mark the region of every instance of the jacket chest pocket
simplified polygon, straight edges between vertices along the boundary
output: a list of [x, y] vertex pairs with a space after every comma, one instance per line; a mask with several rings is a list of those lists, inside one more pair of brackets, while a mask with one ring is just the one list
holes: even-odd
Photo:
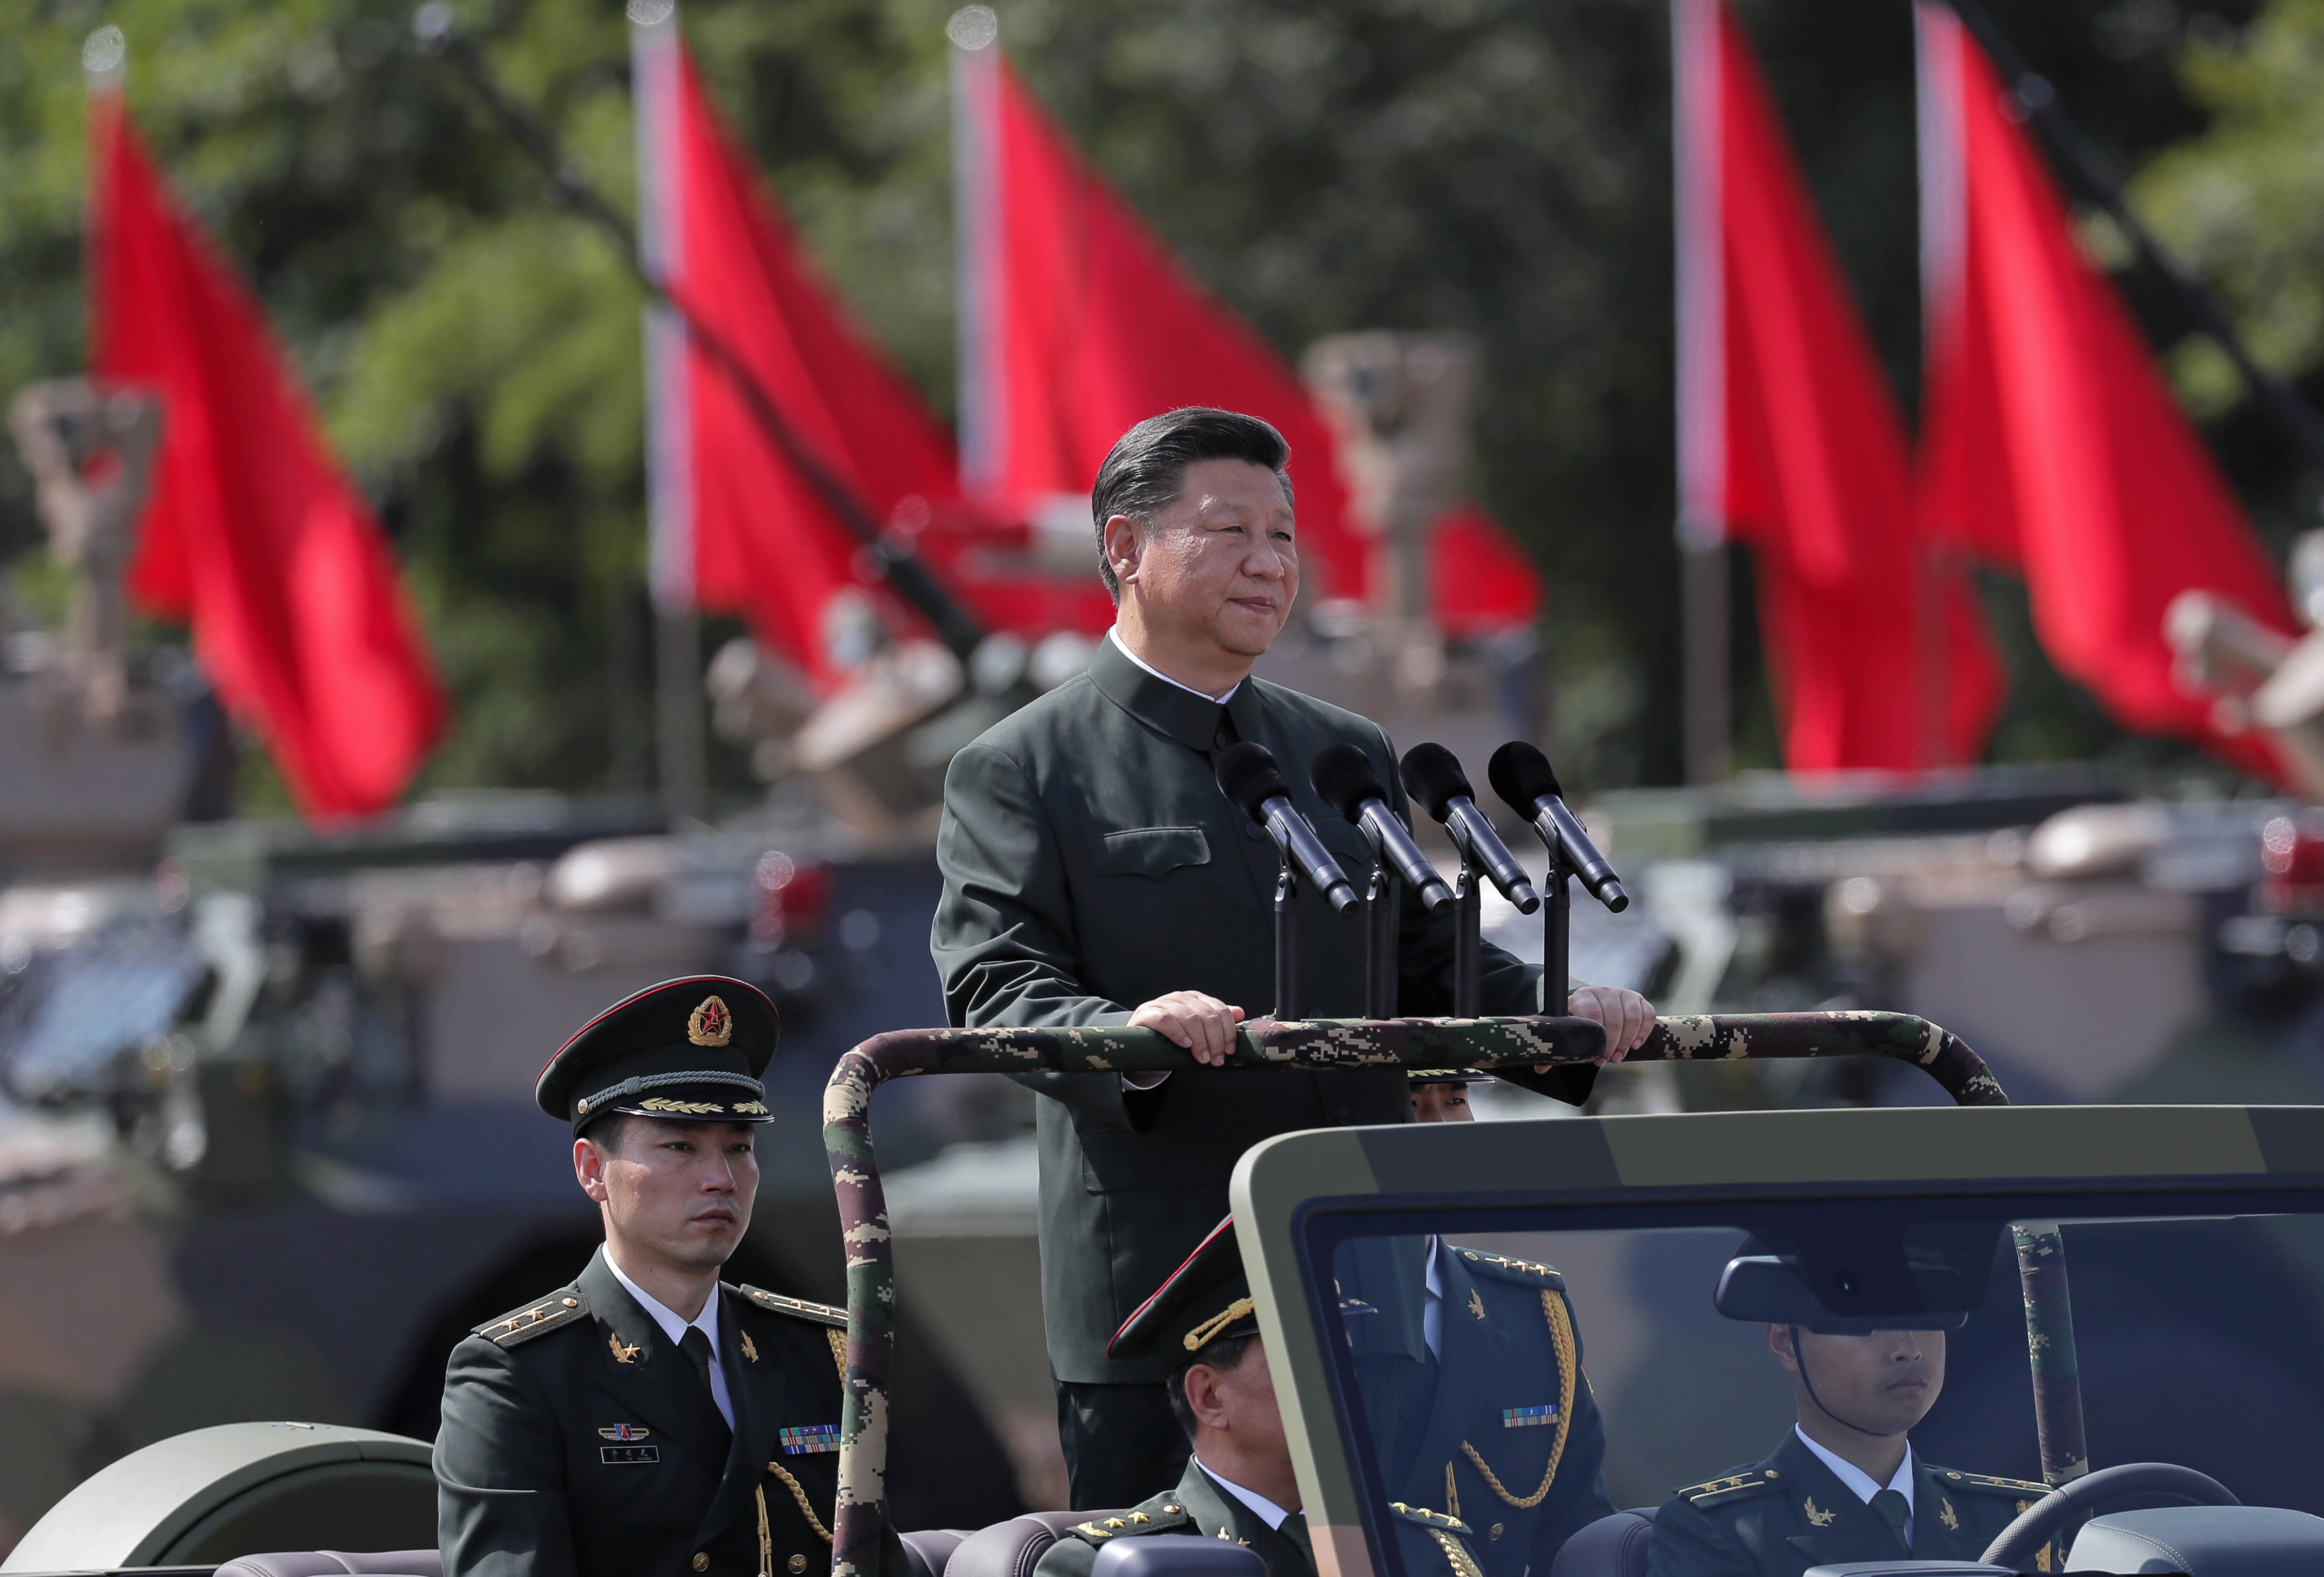
[[1147, 878], [1157, 881], [1181, 868], [1207, 865], [1211, 860], [1209, 841], [1202, 826], [1178, 825], [1129, 829], [1091, 836], [1089, 844], [1093, 870], [1099, 876]]

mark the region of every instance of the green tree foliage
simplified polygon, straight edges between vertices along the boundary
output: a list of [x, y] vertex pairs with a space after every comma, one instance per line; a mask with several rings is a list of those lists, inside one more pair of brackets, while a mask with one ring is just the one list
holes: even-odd
[[[174, 186], [254, 282], [397, 542], [460, 715], [422, 783], [642, 787], [648, 777], [639, 290], [609, 241], [550, 203], [543, 180], [414, 40], [403, 0], [0, 0], [0, 389], [80, 366], [81, 41], [102, 23], [128, 35], [130, 104]], [[1475, 489], [1537, 555], [1552, 585], [1552, 692], [1570, 776], [1594, 788], [1678, 772], [1677, 622], [1672, 519], [1667, 39], [1665, 0], [1353, 0], [1326, 8], [1288, 0], [1000, 0], [1003, 42], [1036, 91], [1204, 281], [1292, 355], [1319, 334], [1366, 327], [1465, 329], [1487, 353]], [[943, 410], [954, 388], [947, 0], [681, 0], [684, 23], [706, 76], [825, 271], [862, 321]], [[1902, 0], [1742, 0], [1822, 208], [1908, 409], [1917, 365], [1910, 15]], [[2203, 128], [2171, 64], [2189, 28], [2209, 37], [2246, 21], [2250, 0], [2195, 21], [2168, 0], [2014, 0], [1990, 7], [2122, 169]], [[458, 11], [509, 88], [554, 123], [586, 177], [626, 208], [634, 192], [626, 24], [613, 0], [465, 0]], [[2040, 661], [2020, 624], [2010, 646], [2020, 680], [2006, 754], [2089, 753], [2123, 742]], [[36, 540], [21, 479], [0, 469], [0, 552]], [[2200, 54], [2198, 89], [2235, 126], [2219, 88], [2242, 55]], [[1773, 761], [1773, 715], [1747, 699], [1746, 753]], [[1747, 606], [1738, 637], [1746, 697], [1761, 694]], [[2312, 19], [2317, 0], [2280, 0], [2269, 28]], [[2301, 274], [2299, 228], [2285, 225], [2280, 272]], [[2276, 463], [2256, 438], [2243, 467], [2267, 482]], [[2289, 143], [2302, 104], [2274, 114]]]

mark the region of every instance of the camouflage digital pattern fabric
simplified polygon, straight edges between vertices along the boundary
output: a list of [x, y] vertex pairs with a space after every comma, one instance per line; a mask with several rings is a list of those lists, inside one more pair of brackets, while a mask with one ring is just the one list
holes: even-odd
[[[931, 1074], [1165, 1071], [1190, 1067], [1190, 1056], [1154, 1030], [1117, 1026], [1026, 1028], [902, 1030], [874, 1037], [841, 1056], [827, 1082], [823, 1111], [826, 1152], [835, 1184], [846, 1262], [849, 1326], [833, 1556], [833, 1577], [899, 1577], [880, 1572], [895, 1297], [891, 1239], [867, 1118], [872, 1093], [891, 1078]], [[1252, 1021], [1242, 1025], [1226, 1066], [1244, 1069], [1489, 1068], [1594, 1062], [1605, 1051], [1603, 1027], [1576, 1017]], [[1952, 1034], [1914, 1016], [1873, 1011], [1665, 1018], [1629, 1061], [1754, 1059], [1870, 1055], [1913, 1062], [1963, 1105], [2006, 1103], [2006, 1097], [1976, 1053]]]

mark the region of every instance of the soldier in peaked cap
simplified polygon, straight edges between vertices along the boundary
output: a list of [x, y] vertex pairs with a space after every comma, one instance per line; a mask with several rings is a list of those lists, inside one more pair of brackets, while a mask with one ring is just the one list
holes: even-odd
[[[1116, 1333], [1110, 1352], [1155, 1359], [1166, 1368], [1168, 1401], [1194, 1449], [1177, 1486], [1124, 1512], [1094, 1517], [1073, 1528], [1043, 1555], [1034, 1577], [1088, 1577], [1099, 1549], [1113, 1538], [1163, 1534], [1192, 1535], [1232, 1541], [1259, 1554], [1272, 1577], [1314, 1577], [1314, 1552], [1252, 1300], [1230, 1220], [1222, 1222]], [[1468, 1543], [1470, 1532], [1455, 1517], [1399, 1501], [1388, 1508], [1412, 1577], [1483, 1577]]]
[[[2009, 1524], [2049, 1491], [2042, 1484], [1938, 1467], [1916, 1458], [1907, 1435], [1933, 1406], [1943, 1385], [1947, 1332], [1965, 1324], [1966, 1315], [1931, 1313], [1915, 1316], [1932, 1329], [1885, 1330], [1870, 1320], [1834, 1316], [1820, 1304], [1792, 1262], [1753, 1238], [1746, 1240], [1723, 1274], [1714, 1302], [1725, 1316], [1765, 1323], [1769, 1351], [1793, 1378], [1799, 1421], [1766, 1459], [1675, 1491], [1657, 1514], [1649, 1554], [1649, 1577], [1796, 1577], [1819, 1564], [1915, 1560], [1975, 1562]], [[2062, 1563], [2052, 1545], [2038, 1553], [2043, 1572]]]
[[844, 1311], [720, 1281], [719, 1272], [747, 1231], [758, 1180], [755, 1127], [770, 1116], [761, 1079], [777, 1046], [777, 1012], [763, 993], [740, 980], [702, 975], [663, 982], [611, 1007], [582, 1028], [546, 1064], [535, 1087], [543, 1111], [571, 1125], [576, 1179], [602, 1213], [606, 1240], [576, 1280], [475, 1329], [450, 1355], [435, 1457], [445, 1577], [677, 1577], [710, 1572], [791, 1577], [829, 1564], [844, 1361]]

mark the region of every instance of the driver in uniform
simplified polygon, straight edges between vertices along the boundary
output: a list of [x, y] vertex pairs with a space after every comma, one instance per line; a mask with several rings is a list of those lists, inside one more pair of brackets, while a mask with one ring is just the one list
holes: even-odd
[[[1917, 1459], [1908, 1436], [1934, 1404], [1945, 1382], [1946, 1333], [1966, 1323], [1966, 1314], [1925, 1314], [1933, 1329], [1892, 1330], [1824, 1313], [1795, 1270], [1756, 1240], [1747, 1240], [1722, 1280], [1721, 1314], [1738, 1268], [1753, 1272], [1760, 1292], [1775, 1292], [1795, 1320], [1765, 1325], [1768, 1351], [1793, 1379], [1797, 1422], [1766, 1459], [1674, 1491], [1656, 1515], [1649, 1554], [1648, 1577], [1799, 1577], [1811, 1567], [1835, 1563], [1917, 1560], [1974, 1562], [2017, 1517], [2049, 1492], [2045, 1485], [1939, 1467]], [[2039, 1571], [2053, 1571], [2054, 1550], [2046, 1546], [2036, 1558]]]
[[[777, 1010], [756, 987], [724, 976], [696, 976], [657, 984], [598, 1014], [550, 1058], [536, 1083], [536, 1101], [549, 1116], [571, 1124], [576, 1181], [600, 1210], [606, 1240], [575, 1280], [475, 1329], [450, 1354], [434, 1460], [444, 1577], [774, 1577], [828, 1566], [842, 1401], [844, 1311], [720, 1280], [719, 1273], [748, 1230], [758, 1179], [754, 1135], [770, 1115], [761, 1079], [777, 1045]], [[887, 1569], [906, 1570], [899, 1545]]]
[[[1177, 1485], [1123, 1512], [1097, 1516], [1073, 1527], [1041, 1556], [1032, 1577], [1089, 1577], [1100, 1551], [1114, 1539], [1169, 1534], [1214, 1538], [1253, 1550], [1272, 1577], [1314, 1577], [1314, 1553], [1250, 1293], [1230, 1219], [1221, 1222], [1116, 1333], [1109, 1351], [1122, 1358], [1146, 1358], [1164, 1367], [1169, 1405], [1193, 1448]], [[1410, 1577], [1483, 1577], [1470, 1529], [1456, 1516], [1398, 1500], [1386, 1510]]]

